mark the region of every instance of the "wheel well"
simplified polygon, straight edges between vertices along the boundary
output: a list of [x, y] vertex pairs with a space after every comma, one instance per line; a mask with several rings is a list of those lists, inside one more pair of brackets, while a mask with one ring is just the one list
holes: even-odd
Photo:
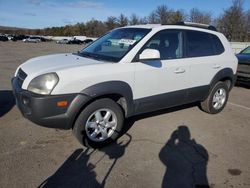
[[107, 95], [102, 95], [94, 98], [89, 101], [80, 108], [79, 112], [77, 112], [77, 113], [72, 124], [72, 129], [74, 126], [75, 122], [79, 115], [85, 107], [92, 103], [93, 102], [99, 99], [106, 98], [112, 99], [114, 101], [120, 106], [125, 116], [125, 118], [128, 112], [127, 103], [126, 99], [122, 95], [116, 94], [105, 94]]
[[225, 82], [227, 85], [229, 89], [230, 90], [231, 90], [233, 81], [232, 80], [230, 77], [226, 77], [222, 79], [219, 81]]
[[125, 98], [126, 97], [121, 96], [123, 95], [117, 94], [109, 94], [105, 95], [102, 95], [95, 98], [94, 99], [92, 102], [95, 100], [103, 98], [108, 98], [113, 100], [114, 101], [121, 107], [123, 111], [125, 116], [127, 115], [128, 110], [127, 106], [127, 102]]

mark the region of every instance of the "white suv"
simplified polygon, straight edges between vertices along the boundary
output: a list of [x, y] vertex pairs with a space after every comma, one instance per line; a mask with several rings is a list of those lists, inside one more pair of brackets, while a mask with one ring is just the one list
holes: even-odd
[[212, 114], [218, 113], [225, 107], [230, 90], [234, 84], [237, 65], [237, 60], [226, 38], [213, 27], [199, 24], [182, 23], [174, 25], [149, 25], [131, 26], [115, 29], [100, 38], [87, 47], [77, 53], [58, 54], [39, 57], [28, 60], [18, 68], [12, 81], [13, 89], [19, 109], [26, 118], [42, 126], [65, 129], [72, 129], [75, 136], [82, 144], [93, 147], [101, 147], [118, 138], [124, 125], [124, 119], [139, 114], [194, 102], [200, 102], [201, 109]]

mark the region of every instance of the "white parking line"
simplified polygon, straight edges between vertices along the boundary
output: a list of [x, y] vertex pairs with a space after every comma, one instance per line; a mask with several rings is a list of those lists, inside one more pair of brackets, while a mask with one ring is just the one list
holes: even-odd
[[237, 104], [230, 102], [227, 103], [229, 104], [233, 106], [234, 106], [248, 110], [250, 110], [250, 108], [242, 105]]

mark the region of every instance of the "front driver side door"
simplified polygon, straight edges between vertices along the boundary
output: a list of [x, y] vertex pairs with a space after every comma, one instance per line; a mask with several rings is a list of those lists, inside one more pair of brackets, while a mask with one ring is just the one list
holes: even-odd
[[135, 90], [134, 94], [135, 104], [135, 112], [137, 114], [151, 111], [161, 109], [168, 107], [179, 105], [184, 103], [187, 96], [188, 78], [189, 66], [183, 58], [183, 36], [182, 31], [178, 30], [168, 30], [163, 30], [155, 34], [141, 49], [138, 54], [139, 54], [145, 49], [149, 48], [159, 50], [161, 58], [160, 60], [154, 60], [142, 61], [138, 60], [135, 62]]

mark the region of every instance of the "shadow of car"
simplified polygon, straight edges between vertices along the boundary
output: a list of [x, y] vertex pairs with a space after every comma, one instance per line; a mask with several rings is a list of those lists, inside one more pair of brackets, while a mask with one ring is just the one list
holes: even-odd
[[[68, 159], [57, 169], [55, 173], [42, 182], [38, 187], [40, 188], [61, 187], [89, 187], [100, 188], [104, 187], [110, 174], [120, 158], [126, 153], [126, 149], [130, 143], [132, 139], [131, 135], [127, 134], [128, 140], [125, 141], [116, 142], [111, 145], [106, 147], [99, 150], [95, 150], [88, 148], [84, 149], [80, 148], [74, 151]], [[101, 182], [98, 181], [97, 178], [96, 166], [103, 160], [106, 155], [111, 161], [112, 159], [112, 164], [104, 171], [105, 175]], [[90, 160], [92, 155], [96, 152], [104, 153], [103, 154], [98, 161], [94, 163]]]

